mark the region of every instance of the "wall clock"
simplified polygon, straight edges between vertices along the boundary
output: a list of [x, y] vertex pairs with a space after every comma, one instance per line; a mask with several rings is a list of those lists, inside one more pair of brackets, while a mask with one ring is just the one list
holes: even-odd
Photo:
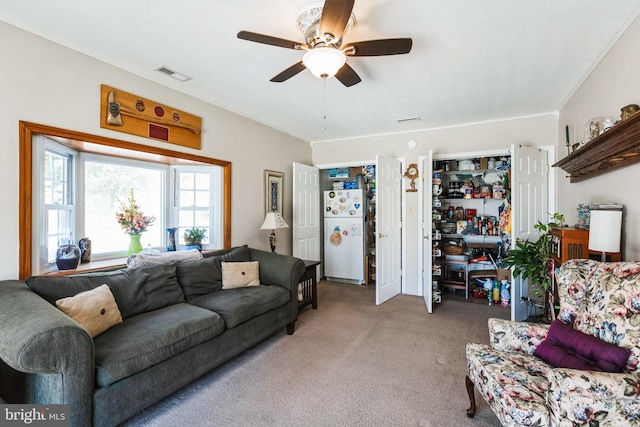
[[404, 174], [404, 176], [411, 180], [410, 185], [411, 188], [409, 188], [405, 191], [410, 192], [417, 192], [415, 181], [418, 177], [419, 176], [418, 171], [417, 164], [410, 164]]

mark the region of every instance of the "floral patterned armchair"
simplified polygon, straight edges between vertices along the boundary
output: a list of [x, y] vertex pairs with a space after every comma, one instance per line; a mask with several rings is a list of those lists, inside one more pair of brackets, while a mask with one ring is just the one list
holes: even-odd
[[598, 372], [554, 367], [533, 354], [547, 336], [549, 325], [493, 319], [489, 319], [490, 346], [479, 344], [466, 344], [467, 370], [466, 384], [471, 405], [466, 414], [472, 418], [476, 411], [474, 391], [476, 387], [504, 426], [524, 425], [529, 426], [640, 426], [640, 373], [638, 363], [640, 359], [640, 262], [603, 263], [590, 260], [571, 260], [562, 265], [556, 276], [560, 301], [559, 319], [576, 330], [630, 351], [630, 355], [621, 373]]

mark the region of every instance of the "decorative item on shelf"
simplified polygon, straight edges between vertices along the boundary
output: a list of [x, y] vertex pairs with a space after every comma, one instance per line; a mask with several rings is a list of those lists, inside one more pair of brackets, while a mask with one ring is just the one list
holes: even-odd
[[140, 235], [144, 232], [152, 225], [155, 220], [155, 216], [147, 216], [142, 212], [136, 202], [134, 190], [132, 187], [126, 201], [126, 204], [117, 198], [120, 205], [120, 211], [116, 213], [116, 219], [124, 231], [130, 235], [130, 242], [127, 255], [131, 255], [142, 251], [142, 246], [140, 240]]
[[275, 231], [276, 229], [289, 228], [287, 224], [280, 213], [275, 211], [273, 212], [268, 212], [265, 217], [264, 221], [260, 228], [262, 230], [272, 230], [270, 237], [270, 244], [271, 250], [274, 254], [277, 245], [277, 241]]
[[606, 252], [615, 253], [620, 252], [621, 227], [622, 221], [622, 210], [591, 210], [590, 214], [589, 237], [588, 249], [591, 250], [601, 252], [601, 261], [606, 262]]
[[621, 109], [621, 113], [620, 120], [623, 121], [640, 111], [640, 106], [636, 104], [631, 104], [626, 106]]
[[585, 125], [585, 136], [584, 143], [588, 142], [594, 139], [600, 135], [603, 131], [603, 124], [605, 119], [601, 117], [597, 117], [595, 118], [589, 119]]
[[202, 250], [202, 242], [206, 237], [206, 228], [201, 228], [193, 227], [186, 230], [183, 236], [187, 249], [195, 249]]
[[80, 249], [81, 253], [81, 263], [89, 263], [91, 259], [91, 240], [86, 237], [79, 240], [79, 244], [78, 245]]
[[80, 263], [81, 255], [81, 250], [77, 245], [73, 244], [66, 244], [58, 247], [56, 254], [56, 264], [59, 270], [69, 270], [76, 269]]
[[[411, 180], [410, 184], [410, 188], [405, 191], [410, 192], [417, 192], [415, 181], [418, 177], [418, 175], [419, 177], [417, 164], [412, 163], [408, 167], [404, 174], [404, 178], [405, 176]], [[434, 183], [434, 187], [435, 189], [435, 185]], [[440, 191], [441, 193], [441, 189], [440, 187]], [[438, 187], [439, 189], [439, 184]]]
[[167, 233], [167, 251], [176, 251], [176, 244], [175, 239], [177, 228], [168, 228], [166, 229]]

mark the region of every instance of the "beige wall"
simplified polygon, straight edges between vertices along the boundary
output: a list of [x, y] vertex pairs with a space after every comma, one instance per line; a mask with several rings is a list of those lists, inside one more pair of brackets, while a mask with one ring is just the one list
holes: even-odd
[[[268, 250], [268, 231], [258, 230], [264, 218], [263, 187], [263, 171], [266, 169], [285, 172], [284, 218], [290, 225], [292, 220], [292, 162], [311, 163], [311, 148], [309, 144], [250, 120], [116, 68], [0, 22], [0, 53], [3, 70], [0, 76], [0, 144], [4, 164], [0, 171], [3, 206], [0, 224], [0, 233], [3, 243], [0, 247], [0, 279], [18, 278], [18, 124], [20, 120], [150, 145], [160, 145], [175, 150], [195, 153], [232, 162], [232, 242]], [[202, 150], [194, 150], [99, 128], [100, 84], [104, 83], [203, 117]], [[291, 229], [278, 230], [279, 243], [278, 253], [291, 254]]]
[[[418, 163], [419, 156], [427, 156], [429, 149], [433, 151], [434, 156], [455, 154], [474, 153], [485, 151], [508, 151], [513, 143], [528, 146], [555, 146], [557, 137], [557, 120], [552, 113], [541, 116], [462, 126], [428, 131], [369, 137], [351, 140], [321, 143], [315, 144], [313, 150], [313, 162], [317, 165], [324, 165], [339, 162], [352, 162], [356, 163], [367, 160], [374, 160], [377, 154], [392, 158], [405, 159], [405, 164]], [[419, 223], [419, 208], [423, 195], [419, 193], [406, 193], [406, 216], [404, 222], [406, 226], [406, 265], [404, 293], [420, 295], [421, 289], [418, 254], [418, 249], [421, 244], [422, 229]], [[416, 148], [410, 149], [407, 144], [411, 139], [417, 142]], [[430, 184], [430, 176], [426, 183]]]
[[[584, 124], [590, 119], [596, 117], [610, 118], [613, 122], [619, 118], [621, 107], [630, 104], [640, 104], [640, 80], [637, 73], [640, 68], [640, 56], [636, 54], [640, 37], [640, 18], [637, 18], [625, 32], [560, 112], [558, 135], [558, 159], [567, 156], [565, 144], [565, 125], [569, 126], [571, 143], [578, 142], [584, 138]], [[558, 182], [559, 210], [566, 212], [570, 223], [576, 222], [576, 208], [579, 203], [610, 201], [623, 203], [625, 207], [624, 225], [625, 259], [635, 261], [640, 260], [640, 201], [635, 188], [640, 176], [640, 165], [636, 164], [628, 167], [577, 183], [571, 184], [564, 174], [560, 174]]]

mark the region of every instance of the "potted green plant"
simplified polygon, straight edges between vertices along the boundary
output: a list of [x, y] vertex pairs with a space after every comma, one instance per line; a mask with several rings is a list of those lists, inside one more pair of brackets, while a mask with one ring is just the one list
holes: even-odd
[[195, 248], [201, 250], [202, 248], [201, 243], [206, 237], [206, 228], [199, 228], [193, 227], [186, 230], [183, 235], [183, 238], [187, 247], [187, 249], [191, 249]]
[[552, 288], [552, 273], [553, 267], [550, 256], [550, 247], [549, 243], [550, 237], [551, 227], [564, 226], [564, 215], [555, 213], [551, 215], [551, 221], [545, 225], [540, 221], [533, 227], [541, 234], [537, 241], [524, 240], [526, 241], [516, 242], [516, 247], [508, 251], [508, 255], [503, 259], [503, 266], [512, 267], [514, 277], [520, 277], [524, 280], [529, 279], [531, 295], [538, 297], [544, 296], [544, 317], [547, 318], [548, 310], [548, 301], [549, 293]]

